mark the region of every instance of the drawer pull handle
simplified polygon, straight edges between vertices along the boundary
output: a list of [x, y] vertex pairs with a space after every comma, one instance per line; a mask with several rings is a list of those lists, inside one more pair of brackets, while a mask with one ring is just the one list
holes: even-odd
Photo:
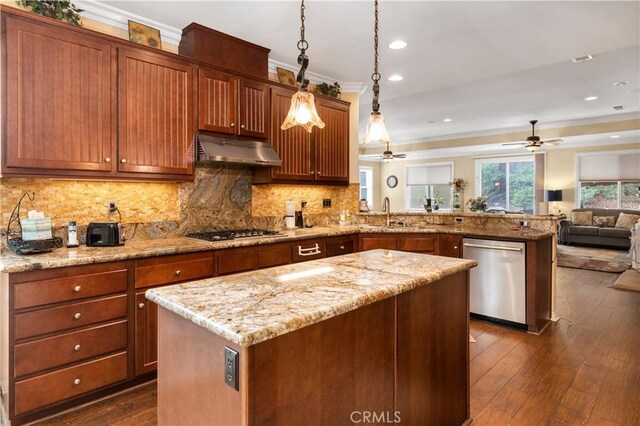
[[175, 273], [176, 276], [180, 276], [182, 272], [180, 271], [182, 270], [176, 270]]
[[81, 314], [82, 313], [78, 312], [74, 314], [74, 319], [78, 320], [79, 319], [81, 318]]
[[76, 285], [74, 288], [74, 292], [80, 292], [82, 288], [81, 287], [80, 285]]
[[314, 255], [321, 254], [320, 246], [316, 243], [314, 247], [306, 248], [302, 248], [302, 246], [298, 246], [298, 252], [299, 256], [310, 256]]
[[138, 307], [141, 309], [143, 309], [145, 306], [145, 304], [143, 303], [139, 303]]
[[81, 347], [81, 345], [80, 344], [76, 344], [74, 347], [74, 351], [80, 351]]
[[79, 378], [76, 378], [73, 383], [73, 384], [77, 386], [78, 385], [79, 385], [81, 381], [80, 380]]

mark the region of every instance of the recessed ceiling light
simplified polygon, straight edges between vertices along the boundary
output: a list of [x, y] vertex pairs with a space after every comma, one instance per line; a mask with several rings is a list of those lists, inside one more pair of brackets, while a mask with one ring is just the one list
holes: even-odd
[[621, 138], [620, 137], [620, 135], [614, 135], [610, 137], [613, 139]]
[[585, 100], [586, 101], [591, 101], [596, 100], [599, 98], [596, 96], [588, 96], [590, 97], [586, 97]]
[[620, 81], [612, 83], [613, 86], [617, 87], [621, 87], [626, 85], [629, 84], [629, 81]]
[[389, 44], [388, 46], [390, 49], [397, 50], [402, 49], [407, 47], [407, 43], [401, 40], [396, 40]]
[[594, 58], [592, 55], [586, 55], [584, 56], [572, 58], [572, 61], [575, 63], [579, 63], [591, 60]]
[[450, 118], [447, 118], [443, 119], [443, 122], [450, 122], [453, 120]]
[[395, 82], [403, 80], [403, 76], [402, 76], [398, 74], [394, 74], [389, 77], [388, 80], [391, 81]]

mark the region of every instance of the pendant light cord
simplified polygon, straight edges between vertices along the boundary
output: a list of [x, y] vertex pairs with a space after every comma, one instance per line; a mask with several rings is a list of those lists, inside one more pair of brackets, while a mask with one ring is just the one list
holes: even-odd
[[296, 80], [299, 86], [299, 91], [307, 91], [309, 80], [305, 76], [305, 72], [308, 66], [309, 61], [306, 52], [309, 46], [307, 41], [305, 39], [305, 7], [304, 0], [302, 0], [300, 10], [301, 25], [300, 30], [300, 39], [298, 43], [297, 42], [297, 47], [300, 51], [297, 61], [301, 68], [297, 75]]
[[379, 81], [381, 77], [378, 71], [378, 27], [379, 23], [378, 12], [378, 0], [374, 0], [374, 9], [375, 7], [374, 15], [375, 19], [374, 20], [374, 72], [371, 76], [373, 83], [373, 92], [374, 94], [372, 102], [372, 108], [373, 112], [378, 112], [380, 106], [378, 101], [379, 97]]

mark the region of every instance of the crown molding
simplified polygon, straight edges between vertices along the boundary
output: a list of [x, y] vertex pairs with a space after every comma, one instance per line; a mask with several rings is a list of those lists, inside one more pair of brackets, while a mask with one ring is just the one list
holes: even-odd
[[[133, 20], [160, 30], [162, 42], [178, 46], [182, 35], [182, 30], [161, 23], [120, 9], [95, 0], [75, 0], [74, 3], [78, 8], [83, 10], [81, 13], [81, 17], [112, 26], [128, 32], [128, 21]], [[339, 82], [343, 92], [363, 94], [367, 87], [361, 82]], [[270, 58], [268, 62], [268, 69], [270, 73], [276, 74], [276, 67], [286, 68], [295, 72], [297, 66], [278, 61]], [[333, 82], [338, 80], [331, 77], [320, 74], [307, 71], [306, 75], [313, 84], [318, 84], [324, 82]]]

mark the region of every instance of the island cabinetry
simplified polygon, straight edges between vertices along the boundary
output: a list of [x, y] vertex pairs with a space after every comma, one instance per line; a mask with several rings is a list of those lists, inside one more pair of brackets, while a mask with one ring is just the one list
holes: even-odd
[[89, 172], [96, 176], [108, 176], [114, 167], [116, 151], [116, 126], [115, 92], [116, 82], [116, 48], [103, 40], [68, 29], [51, 26], [6, 14], [4, 18], [6, 75], [6, 106], [5, 115], [6, 137], [4, 141], [4, 173], [41, 174], [65, 175], [72, 171]]
[[257, 257], [258, 255], [257, 264], [259, 269], [289, 264], [292, 262], [292, 252], [290, 243], [284, 243], [280, 244], [271, 244], [264, 246], [257, 246]]
[[157, 305], [148, 301], [144, 294], [147, 288], [207, 278], [215, 275], [214, 257], [212, 252], [198, 253], [166, 256], [137, 260], [135, 268], [135, 282], [134, 329], [135, 376], [139, 376], [156, 370], [157, 360], [157, 338], [158, 334], [157, 323]]
[[120, 47], [118, 54], [118, 108], [119, 112], [118, 165], [118, 172], [173, 175], [193, 175], [194, 155], [193, 143], [194, 139], [194, 66], [186, 62], [147, 52]]
[[8, 283], [9, 294], [8, 317], [9, 324], [8, 351], [9, 358], [8, 373], [9, 416], [18, 424], [40, 417], [47, 412], [74, 404], [80, 399], [126, 381], [133, 376], [128, 366], [130, 358], [129, 343], [128, 265], [125, 261], [105, 264], [70, 267], [48, 270], [9, 274]]
[[327, 257], [326, 248], [326, 242], [323, 240], [303, 240], [305, 241], [295, 242], [292, 245], [292, 254], [293, 262], [300, 262]]
[[461, 258], [462, 256], [462, 236], [458, 235], [446, 234], [440, 234], [439, 237], [440, 247], [439, 254], [442, 256]]
[[228, 135], [237, 135], [264, 139], [268, 138], [269, 120], [269, 88], [268, 84], [239, 77], [217, 70], [201, 68], [198, 72], [198, 129]]

